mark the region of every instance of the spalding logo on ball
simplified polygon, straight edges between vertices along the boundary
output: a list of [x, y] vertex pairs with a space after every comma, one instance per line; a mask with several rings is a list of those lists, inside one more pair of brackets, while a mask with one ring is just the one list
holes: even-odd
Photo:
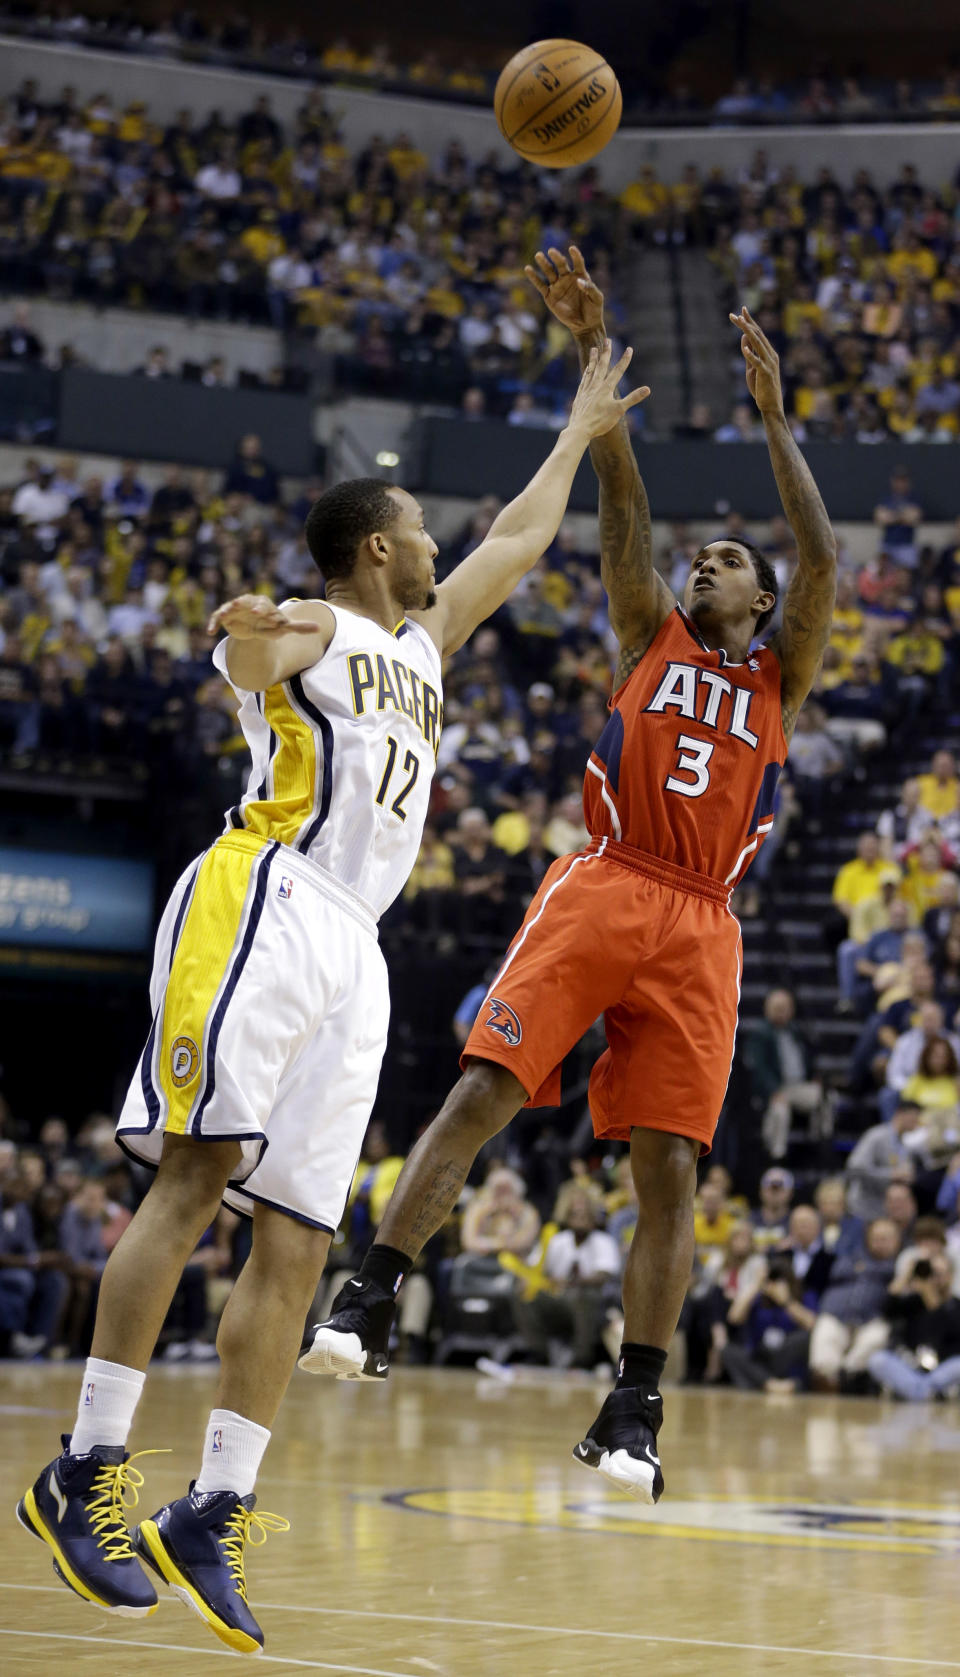
[[546, 167], [559, 168], [583, 164], [598, 154], [617, 131], [622, 113], [622, 95], [616, 76], [601, 55], [583, 44], [561, 38], [534, 42], [515, 55], [501, 71], [494, 94], [494, 112], [503, 137], [523, 158]]

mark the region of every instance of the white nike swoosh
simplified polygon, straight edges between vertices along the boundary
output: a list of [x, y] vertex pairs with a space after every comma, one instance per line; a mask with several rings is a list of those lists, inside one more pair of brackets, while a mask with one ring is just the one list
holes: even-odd
[[660, 1458], [651, 1450], [649, 1446], [645, 1446], [645, 1452], [651, 1462], [658, 1466], [660, 1465]]
[[381, 1374], [387, 1372], [389, 1364], [385, 1362], [376, 1364], [376, 1373]]
[[581, 1443], [577, 1445], [577, 1450], [581, 1457], [585, 1459], [588, 1454], [588, 1448], [583, 1444]]
[[55, 1500], [58, 1508], [58, 1523], [62, 1522], [67, 1510], [67, 1501], [60, 1488], [56, 1478], [55, 1471], [51, 1470], [48, 1482], [48, 1489]]
[[662, 1395], [658, 1393], [654, 1393], [652, 1394], [641, 1394], [641, 1401], [648, 1403], [662, 1402]]
[[361, 1279], [351, 1278], [350, 1283], [348, 1283], [357, 1287], [362, 1287], [363, 1283]]

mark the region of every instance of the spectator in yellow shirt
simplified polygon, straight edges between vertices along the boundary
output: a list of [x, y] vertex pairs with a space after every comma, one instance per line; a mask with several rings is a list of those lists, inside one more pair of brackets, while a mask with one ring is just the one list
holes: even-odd
[[880, 899], [885, 881], [900, 881], [900, 869], [896, 864], [882, 857], [879, 837], [872, 830], [861, 834], [858, 840], [856, 856], [840, 868], [834, 881], [832, 892], [833, 903], [847, 919], [849, 935], [859, 942], [867, 940], [859, 935], [857, 910]]
[[700, 1189], [699, 1205], [694, 1214], [694, 1229], [697, 1252], [701, 1262], [714, 1250], [724, 1248], [739, 1219], [727, 1205], [722, 1185], [717, 1182], [705, 1181]]
[[939, 750], [933, 755], [930, 771], [917, 777], [920, 804], [938, 820], [955, 813], [960, 809], [960, 781], [954, 756], [949, 750]]
[[921, 922], [928, 910], [937, 906], [940, 900], [942, 883], [951, 871], [945, 864], [939, 838], [930, 836], [904, 859], [904, 877], [901, 887], [901, 893], [914, 908], [917, 918]]
[[670, 195], [668, 188], [658, 180], [655, 171], [648, 165], [641, 169], [639, 178], [626, 186], [621, 193], [619, 201], [629, 228], [645, 224], [661, 215], [669, 205]]

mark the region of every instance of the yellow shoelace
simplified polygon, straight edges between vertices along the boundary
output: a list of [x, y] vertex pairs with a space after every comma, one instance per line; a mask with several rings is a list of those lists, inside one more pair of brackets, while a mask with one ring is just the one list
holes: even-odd
[[137, 1507], [139, 1500], [139, 1490], [144, 1484], [144, 1476], [131, 1465], [134, 1460], [150, 1454], [171, 1453], [166, 1450], [145, 1450], [137, 1453], [120, 1464], [104, 1464], [95, 1477], [86, 1506], [92, 1530], [107, 1560], [116, 1561], [135, 1559], [125, 1521], [125, 1510]]
[[226, 1522], [227, 1537], [220, 1540], [232, 1581], [243, 1600], [247, 1601], [243, 1554], [245, 1542], [249, 1542], [252, 1547], [259, 1547], [265, 1543], [269, 1532], [288, 1532], [291, 1524], [283, 1517], [266, 1511], [258, 1512], [248, 1510], [239, 1503], [234, 1512]]

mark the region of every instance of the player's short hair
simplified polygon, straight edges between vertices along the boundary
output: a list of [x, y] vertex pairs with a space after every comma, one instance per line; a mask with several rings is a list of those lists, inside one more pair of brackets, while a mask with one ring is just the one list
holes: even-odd
[[305, 523], [305, 538], [310, 555], [326, 581], [352, 574], [361, 544], [375, 532], [388, 530], [400, 514], [399, 504], [389, 493], [387, 484], [376, 478], [359, 478], [342, 482], [325, 491], [312, 505]]

